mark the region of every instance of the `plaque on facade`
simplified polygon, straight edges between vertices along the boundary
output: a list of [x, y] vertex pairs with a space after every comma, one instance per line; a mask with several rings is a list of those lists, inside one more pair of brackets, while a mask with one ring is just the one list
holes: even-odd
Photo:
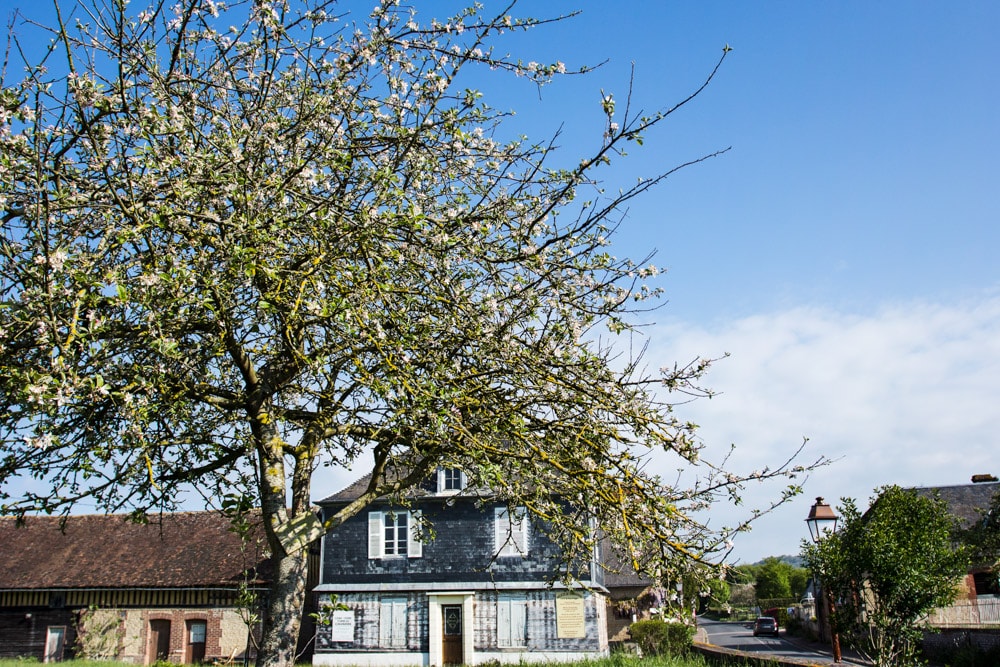
[[331, 641], [338, 642], [353, 642], [355, 634], [355, 620], [354, 611], [348, 610], [337, 610], [332, 612], [331, 619]]
[[585, 608], [583, 595], [571, 592], [558, 592], [556, 596], [557, 638], [582, 638], [586, 637], [585, 622]]

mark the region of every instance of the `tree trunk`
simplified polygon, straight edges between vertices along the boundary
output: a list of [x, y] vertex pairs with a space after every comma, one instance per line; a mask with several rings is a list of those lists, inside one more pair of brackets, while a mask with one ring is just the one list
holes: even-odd
[[258, 444], [261, 504], [262, 515], [271, 552], [273, 571], [264, 613], [262, 635], [256, 662], [256, 667], [294, 667], [305, 599], [309, 548], [305, 546], [289, 554], [279, 538], [279, 533], [296, 515], [309, 510], [310, 476], [303, 471], [310, 470], [308, 458], [297, 457], [292, 476], [292, 504], [290, 513], [286, 505], [286, 483], [283, 444], [270, 419], [258, 418], [254, 424], [254, 434]]
[[306, 575], [308, 558], [308, 547], [276, 560], [272, 582], [269, 589], [264, 619], [262, 636], [256, 662], [256, 667], [292, 667], [296, 659], [296, 652], [305, 598]]

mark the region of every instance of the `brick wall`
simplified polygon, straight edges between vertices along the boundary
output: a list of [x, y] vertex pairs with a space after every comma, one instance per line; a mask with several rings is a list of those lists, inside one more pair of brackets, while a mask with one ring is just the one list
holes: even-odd
[[201, 609], [180, 609], [126, 610], [123, 625], [124, 630], [119, 660], [140, 664], [149, 664], [150, 620], [164, 620], [170, 622], [169, 662], [183, 664], [189, 650], [189, 621], [203, 621], [206, 625], [206, 636], [204, 661], [238, 659], [242, 658], [247, 648], [247, 627], [237, 610], [223, 608]]
[[981, 653], [1000, 654], [1000, 629], [946, 629], [939, 632], [925, 634], [922, 645], [925, 654], [932, 658], [939, 657], [950, 657], [963, 648], [971, 648]]

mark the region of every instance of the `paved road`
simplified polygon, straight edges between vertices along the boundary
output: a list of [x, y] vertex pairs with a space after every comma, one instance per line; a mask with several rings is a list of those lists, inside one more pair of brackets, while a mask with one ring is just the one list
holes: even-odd
[[[709, 644], [752, 653], [764, 653], [775, 656], [800, 658], [821, 661], [832, 661], [829, 645], [815, 644], [798, 639], [791, 641], [785, 638], [785, 630], [780, 630], [779, 637], [767, 636], [753, 637], [752, 622], [723, 622], [706, 619], [699, 619], [699, 627], [706, 631]], [[853, 661], [846, 655], [844, 662], [849, 664]]]

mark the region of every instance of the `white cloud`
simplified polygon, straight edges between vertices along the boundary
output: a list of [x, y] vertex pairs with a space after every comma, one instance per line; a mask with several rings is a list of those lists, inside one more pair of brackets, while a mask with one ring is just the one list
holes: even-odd
[[[731, 442], [738, 446], [731, 462], [739, 472], [779, 463], [807, 437], [810, 441], [802, 461], [824, 455], [837, 461], [812, 475], [793, 504], [761, 520], [750, 534], [739, 537], [735, 555], [745, 562], [765, 556], [798, 552], [799, 541], [807, 535], [803, 521], [815, 496], [855, 497], [863, 507], [875, 488], [883, 485], [930, 486], [967, 483], [972, 473], [1000, 473], [995, 441], [1000, 430], [1000, 295], [991, 293], [953, 303], [917, 302], [887, 306], [865, 315], [820, 308], [798, 308], [736, 320], [709, 327], [680, 324], [663, 325], [653, 329], [648, 359], [650, 367], [728, 352], [732, 355], [712, 367], [705, 383], [721, 395], [680, 407], [679, 414], [700, 424], [708, 455], [724, 453]], [[774, 486], [747, 489], [747, 506], [762, 506], [780, 490]], [[734, 510], [720, 508], [712, 522], [733, 524]]]

